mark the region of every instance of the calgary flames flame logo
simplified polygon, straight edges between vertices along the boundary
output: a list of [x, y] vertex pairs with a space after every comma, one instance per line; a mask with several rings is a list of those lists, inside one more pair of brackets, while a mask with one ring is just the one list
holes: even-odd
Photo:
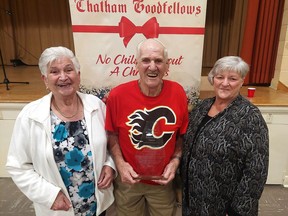
[[159, 149], [164, 147], [168, 142], [171, 138], [174, 133], [174, 131], [170, 128], [176, 124], [176, 116], [174, 112], [168, 107], [164, 106], [160, 106], [150, 110], [145, 109], [143, 110], [137, 110], [127, 117], [129, 121], [126, 124], [132, 128], [129, 131], [129, 136], [132, 143], [136, 149], [141, 149], [147, 147], [153, 149]]

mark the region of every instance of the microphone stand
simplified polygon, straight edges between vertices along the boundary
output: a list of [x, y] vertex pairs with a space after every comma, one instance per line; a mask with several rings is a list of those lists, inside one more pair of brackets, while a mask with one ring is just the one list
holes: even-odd
[[9, 90], [9, 84], [12, 83], [28, 84], [30, 83], [28, 82], [10, 82], [8, 78], [7, 79], [7, 75], [6, 73], [4, 64], [2, 55], [1, 46], [0, 48], [0, 55], [2, 66], [4, 77], [4, 81], [0, 83], [1, 84], [5, 84], [6, 86], [6, 90]]
[[[1, 45], [0, 47], [0, 55], [2, 67], [4, 76], [4, 81], [0, 83], [1, 84], [5, 84], [6, 86], [6, 90], [9, 90], [9, 84], [12, 83], [25, 84], [29, 84], [29, 82], [10, 82], [8, 78], [7, 79], [7, 75], [5, 69], [3, 58], [2, 54]], [[4, 11], [9, 15], [11, 15], [11, 12], [7, 10]]]
[[2, 66], [4, 77], [4, 81], [0, 83], [1, 84], [5, 84], [6, 86], [6, 90], [9, 90], [9, 84], [12, 83], [16, 83], [29, 84], [29, 82], [10, 82], [8, 78], [7, 77], [4, 64], [2, 55], [1, 46], [0, 48], [0, 54]]

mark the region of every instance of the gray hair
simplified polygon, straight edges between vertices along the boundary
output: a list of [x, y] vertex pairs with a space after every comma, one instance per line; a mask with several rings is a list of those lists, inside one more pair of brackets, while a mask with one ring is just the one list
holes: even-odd
[[70, 59], [72, 62], [75, 68], [77, 73], [81, 72], [80, 71], [80, 65], [78, 60], [75, 56], [73, 52], [69, 49], [65, 47], [59, 46], [57, 47], [51, 47], [44, 50], [39, 59], [39, 61], [38, 65], [42, 75], [47, 76], [47, 70], [51, 63], [56, 60], [62, 57], [66, 57]]
[[244, 78], [249, 71], [249, 65], [241, 58], [237, 56], [225, 56], [225, 57], [218, 59], [211, 70], [208, 75], [208, 80], [212, 86], [213, 84], [213, 78], [218, 74], [224, 71], [231, 71], [236, 72], [242, 77], [240, 78]]
[[167, 60], [168, 60], [168, 51], [164, 44], [159, 40], [154, 38], [150, 38], [145, 40], [144, 40], [139, 43], [136, 48], [136, 59], [138, 60], [140, 56], [141, 48], [144, 42], [146, 42], [150, 40], [152, 40], [156, 42], [162, 46], [163, 47], [163, 51], [164, 59]]

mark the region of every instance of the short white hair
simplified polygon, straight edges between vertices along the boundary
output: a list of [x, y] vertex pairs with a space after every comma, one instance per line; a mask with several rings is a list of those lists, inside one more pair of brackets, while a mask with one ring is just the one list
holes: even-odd
[[139, 59], [141, 50], [141, 48], [143, 44], [144, 43], [148, 41], [152, 41], [151, 40], [156, 42], [162, 46], [163, 48], [163, 55], [165, 60], [168, 60], [168, 51], [165, 45], [159, 40], [155, 38], [148, 38], [150, 39], [146, 39], [142, 41], [137, 45], [136, 50], [136, 59]]
[[224, 71], [233, 71], [238, 73], [241, 77], [241, 78], [245, 78], [245, 77], [249, 71], [249, 66], [243, 59], [238, 56], [226, 56], [217, 60], [210, 72], [209, 72], [208, 76], [208, 80], [212, 86], [214, 82], [213, 79], [216, 75]]
[[73, 52], [69, 49], [65, 47], [59, 46], [57, 47], [51, 47], [44, 50], [39, 59], [39, 61], [38, 65], [42, 75], [47, 76], [47, 70], [50, 64], [54, 61], [60, 58], [65, 57], [69, 58], [72, 62], [75, 68], [77, 73], [81, 72], [80, 71], [80, 65], [78, 60], [75, 56]]

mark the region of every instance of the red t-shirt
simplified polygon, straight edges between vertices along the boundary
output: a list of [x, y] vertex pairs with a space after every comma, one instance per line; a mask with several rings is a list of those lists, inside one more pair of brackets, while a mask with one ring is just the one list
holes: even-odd
[[186, 93], [181, 85], [175, 82], [167, 80], [163, 80], [163, 87], [161, 92], [158, 96], [154, 97], [145, 96], [140, 90], [138, 85], [138, 81], [132, 81], [118, 86], [112, 89], [107, 100], [106, 125], [106, 130], [118, 133], [119, 144], [124, 158], [133, 168], [136, 173], [143, 175], [161, 175], [165, 167], [169, 162], [174, 152], [176, 140], [177, 136], [185, 133], [188, 125], [188, 114]]

